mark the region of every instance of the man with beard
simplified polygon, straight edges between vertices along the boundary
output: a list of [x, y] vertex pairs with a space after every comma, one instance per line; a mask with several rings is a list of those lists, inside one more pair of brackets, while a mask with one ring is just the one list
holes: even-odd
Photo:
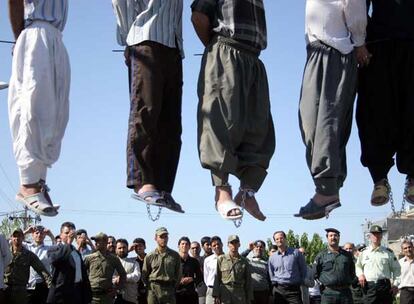
[[168, 243], [168, 230], [164, 227], [159, 227], [155, 233], [155, 240], [157, 244], [157, 248], [145, 257], [142, 272], [142, 277], [144, 282], [148, 288], [148, 304], [176, 304], [175, 291], [182, 278], [182, 274], [180, 257], [178, 253], [167, 247]]
[[[126, 282], [124, 287], [120, 291], [117, 295], [115, 302], [115, 304], [138, 304], [138, 283], [141, 277], [140, 267], [138, 263], [135, 258], [128, 258], [128, 244], [127, 240], [123, 239], [118, 239], [116, 242], [116, 254], [121, 262], [126, 272]], [[120, 277], [117, 273], [113, 278], [113, 284], [118, 285]]]
[[350, 287], [355, 278], [355, 265], [353, 259], [352, 254], [342, 249], [339, 245], [340, 233], [337, 229], [331, 228], [325, 229], [328, 243], [328, 248], [317, 255], [315, 259], [315, 278], [319, 280], [322, 284], [322, 291], [321, 304], [352, 304], [353, 300]]

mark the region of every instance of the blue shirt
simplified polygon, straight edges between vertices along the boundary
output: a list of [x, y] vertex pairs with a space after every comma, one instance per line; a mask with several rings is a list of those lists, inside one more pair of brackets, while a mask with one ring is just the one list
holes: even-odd
[[50, 23], [61, 31], [64, 29], [66, 23], [68, 12], [68, 0], [24, 0], [25, 12], [25, 27], [29, 26], [29, 25], [35, 21], [45, 21]]
[[273, 254], [270, 258], [268, 263], [270, 278], [273, 283], [298, 285], [302, 284], [306, 276], [307, 270], [306, 263], [303, 255], [296, 249], [291, 248], [287, 248], [286, 252], [283, 254], [278, 251]]

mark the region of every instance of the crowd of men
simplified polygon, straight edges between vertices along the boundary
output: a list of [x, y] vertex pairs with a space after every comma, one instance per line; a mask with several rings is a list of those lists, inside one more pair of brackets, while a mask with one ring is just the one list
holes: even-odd
[[[374, 224], [370, 229], [371, 241], [369, 245], [356, 248], [351, 242], [340, 246], [340, 232], [334, 228], [326, 228], [327, 248], [318, 253], [312, 264], [306, 265], [306, 248], [289, 248], [284, 230], [273, 233], [274, 245], [266, 251], [266, 243], [260, 240], [250, 243], [247, 250], [240, 252], [240, 239], [236, 234], [227, 237], [227, 253], [224, 252], [224, 244], [219, 236], [203, 237], [199, 243], [184, 236], [179, 239], [176, 251], [168, 247], [169, 231], [162, 226], [154, 232], [155, 249], [146, 254], [146, 241], [142, 238], [135, 238], [131, 244], [126, 240], [101, 233], [89, 238], [85, 229], [77, 230], [72, 222], [66, 222], [61, 225], [60, 234], [56, 237], [47, 229], [41, 226], [31, 227], [25, 230], [15, 229], [9, 239], [0, 234], [0, 274], [5, 278], [0, 283], [0, 304], [43, 304], [47, 303], [94, 304], [170, 304], [269, 304], [364, 303], [392, 304], [395, 296], [400, 292], [400, 304], [408, 304], [414, 302], [414, 251], [412, 241], [404, 240], [401, 244], [402, 257], [399, 261], [393, 251], [381, 245], [383, 228]], [[52, 245], [45, 245], [45, 237], [51, 238]]]

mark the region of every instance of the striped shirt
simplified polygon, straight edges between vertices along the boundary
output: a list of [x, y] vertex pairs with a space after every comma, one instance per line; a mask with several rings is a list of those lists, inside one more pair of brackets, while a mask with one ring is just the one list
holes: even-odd
[[191, 6], [193, 12], [199, 12], [208, 16], [213, 27], [213, 31], [221, 35], [249, 45], [259, 50], [265, 49], [267, 45], [267, 35], [264, 4], [262, 0], [194, 0]]
[[138, 44], [144, 41], [153, 41], [164, 45], [171, 48], [179, 48], [182, 57], [184, 57], [182, 31], [182, 22], [183, 0], [112, 0], [114, 10], [117, 20], [117, 40], [120, 45], [126, 45], [130, 46]]
[[46, 21], [50, 23], [61, 31], [63, 31], [66, 23], [68, 12], [68, 0], [24, 0], [25, 12], [25, 27], [29, 26], [29, 25], [35, 21]]

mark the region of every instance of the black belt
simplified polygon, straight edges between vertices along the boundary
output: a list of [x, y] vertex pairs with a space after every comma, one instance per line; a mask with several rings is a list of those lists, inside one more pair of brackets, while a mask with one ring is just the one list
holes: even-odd
[[215, 286], [210, 285], [206, 286], [209, 288], [213, 288]]
[[341, 290], [348, 289], [351, 287], [348, 285], [328, 285], [324, 287], [334, 290]]
[[300, 285], [298, 284], [290, 284], [282, 283], [272, 282], [272, 285], [275, 287], [279, 287], [287, 289], [299, 289], [300, 287]]
[[414, 292], [414, 287], [403, 287], [399, 289], [401, 290], [405, 290], [410, 292]]

